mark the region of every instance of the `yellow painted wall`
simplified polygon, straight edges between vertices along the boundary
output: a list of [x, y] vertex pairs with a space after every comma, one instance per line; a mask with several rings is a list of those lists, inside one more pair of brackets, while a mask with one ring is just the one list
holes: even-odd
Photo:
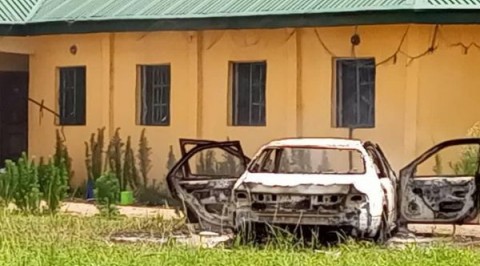
[[[468, 45], [479, 38], [480, 26], [442, 26], [436, 39], [438, 48], [434, 53], [412, 61], [405, 54], [414, 56], [422, 53], [429, 47], [435, 26], [392, 25], [388, 26], [372, 26], [290, 29], [187, 32], [167, 32], [67, 35], [29, 38], [32, 54], [30, 58], [30, 94], [32, 98], [45, 101], [46, 106], [56, 106], [56, 66], [87, 65], [87, 127], [65, 127], [70, 152], [74, 158], [77, 181], [84, 177], [84, 143], [97, 128], [105, 126], [109, 135], [119, 126], [123, 137], [130, 135], [136, 147], [142, 127], [136, 124], [137, 66], [143, 64], [170, 64], [172, 73], [171, 125], [167, 127], [150, 126], [145, 128], [153, 151], [153, 166], [151, 177], [159, 180], [163, 179], [169, 146], [173, 145], [176, 156], [179, 157], [178, 138], [239, 139], [248, 155], [252, 155], [258, 147], [272, 139], [297, 136], [312, 137], [348, 137], [348, 130], [332, 128], [333, 57], [375, 57], [378, 63], [392, 56], [397, 50], [404, 34], [408, 32], [395, 61], [391, 60], [377, 67], [376, 94], [376, 127], [372, 129], [360, 129], [353, 132], [353, 137], [378, 142], [397, 170], [431, 145], [447, 138], [464, 136], [467, 129], [480, 118], [480, 110], [475, 107], [480, 95], [480, 78], [476, 69], [480, 62], [479, 49], [473, 47], [466, 56], [460, 48], [451, 45], [461, 41]], [[267, 125], [263, 127], [233, 127], [228, 124], [229, 61], [267, 61]], [[30, 104], [30, 153], [37, 155], [47, 155], [53, 152], [55, 126], [51, 115], [45, 114], [40, 125], [38, 108]], [[356, 31], [361, 37], [361, 44], [352, 52], [350, 37]], [[68, 48], [74, 44], [78, 46], [78, 55], [71, 55]]]
[[[103, 35], [70, 35], [66, 36], [33, 37], [34, 46], [34, 54], [30, 56], [30, 84], [29, 91], [30, 97], [38, 101], [44, 100], [45, 106], [58, 110], [58, 84], [57, 67], [68, 66], [87, 66], [87, 79], [86, 83], [87, 93], [87, 126], [72, 126], [64, 127], [64, 131], [67, 141], [66, 143], [73, 158], [73, 165], [76, 173], [77, 183], [85, 176], [85, 162], [84, 158], [85, 148], [84, 143], [97, 128], [105, 126], [108, 122], [108, 87], [106, 81], [108, 70], [104, 62], [104, 56], [106, 48], [102, 43], [109, 36]], [[53, 116], [45, 111], [41, 117], [38, 106], [29, 103], [29, 153], [34, 156], [49, 156], [54, 152], [55, 138], [56, 123]], [[79, 52], [75, 55], [70, 54], [70, 45], [77, 45]]]
[[[418, 93], [417, 150], [424, 150], [436, 142], [447, 139], [465, 136], [466, 131], [476, 122], [480, 120], [480, 110], [477, 105], [480, 98], [480, 78], [479, 74], [480, 54], [480, 49], [473, 47], [468, 50], [468, 54], [464, 54], [463, 48], [454, 45], [461, 42], [467, 45], [471, 43], [480, 43], [480, 26], [443, 26], [441, 33], [441, 38], [436, 52], [430, 56], [424, 57], [419, 64], [418, 83]], [[425, 36], [431, 35], [432, 26], [420, 28]]]
[[[195, 50], [197, 41], [195, 36], [184, 32], [163, 32], [161, 33], [153, 33], [119, 34], [115, 36], [114, 55], [114, 119], [113, 128], [120, 127], [122, 136], [131, 136], [133, 143], [137, 145], [142, 129], [146, 127], [146, 132], [151, 148], [153, 146], [151, 178], [158, 180], [163, 180], [166, 173], [166, 166], [169, 146], [173, 146], [175, 154], [179, 159], [179, 138], [196, 138], [197, 101], [196, 96], [197, 84], [194, 78], [197, 72], [196, 63], [197, 54]], [[171, 64], [171, 126], [145, 126], [137, 125], [137, 108], [136, 104], [137, 88], [137, 78], [136, 74], [138, 65], [154, 65], [157, 64]]]
[[[203, 72], [203, 79], [200, 117], [201, 121], [200, 134], [204, 137], [222, 140], [231, 139], [240, 139], [244, 145], [244, 150], [251, 156], [261, 145], [274, 138], [279, 138], [296, 136], [296, 101], [295, 95], [296, 65], [295, 36], [289, 36], [293, 33], [288, 30], [280, 30], [230, 31], [226, 32], [210, 31], [204, 33], [204, 41], [202, 66]], [[266, 127], [238, 127], [229, 125], [229, 101], [228, 97], [229, 85], [229, 64], [232, 60], [236, 62], [247, 61], [267, 61], [266, 88]]]

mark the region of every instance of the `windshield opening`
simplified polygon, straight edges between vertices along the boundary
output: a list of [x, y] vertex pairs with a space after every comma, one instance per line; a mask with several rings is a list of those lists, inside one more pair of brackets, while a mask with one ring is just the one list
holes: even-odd
[[365, 173], [365, 163], [361, 152], [354, 149], [337, 149], [317, 147], [281, 147], [277, 148], [270, 148], [264, 149], [260, 155], [250, 164], [249, 171], [253, 173], [269, 173], [292, 174], [361, 174]]

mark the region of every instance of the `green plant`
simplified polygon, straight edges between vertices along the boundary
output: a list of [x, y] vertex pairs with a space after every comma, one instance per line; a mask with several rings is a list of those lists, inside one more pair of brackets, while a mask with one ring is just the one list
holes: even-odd
[[18, 181], [18, 168], [13, 161], [7, 160], [6, 163], [5, 172], [0, 173], [0, 191], [1, 205], [6, 208], [8, 205], [14, 201], [13, 199], [16, 189]]
[[123, 169], [122, 164], [123, 150], [124, 144], [121, 138], [119, 133], [120, 129], [117, 128], [114, 135], [111, 139], [109, 143], [107, 151], [108, 151], [108, 158], [110, 170], [112, 171], [119, 180], [119, 185], [122, 192], [126, 186], [126, 182], [124, 182]]
[[214, 175], [217, 171], [217, 163], [215, 157], [215, 152], [212, 150], [207, 150], [205, 153], [201, 152], [198, 159], [197, 158], [196, 171], [197, 174]]
[[169, 151], [167, 161], [166, 168], [168, 173], [176, 164], [177, 162], [177, 160], [173, 151], [173, 147], [171, 144], [169, 147]]
[[88, 175], [88, 179], [95, 181], [98, 178], [103, 174], [104, 170], [104, 150], [103, 152], [104, 144], [104, 136], [105, 128], [97, 129], [97, 134], [93, 133], [91, 134], [90, 141], [85, 143], [86, 150], [85, 153], [86, 158], [85, 161]]
[[137, 188], [135, 192], [135, 197], [136, 201], [143, 204], [147, 206], [161, 206], [168, 205], [170, 200], [168, 193], [162, 187], [161, 183], [157, 183], [156, 179], [148, 183]]
[[303, 173], [307, 172], [311, 172], [311, 158], [310, 151], [307, 149], [293, 149], [292, 151], [292, 155], [291, 157], [294, 163], [294, 165], [299, 169], [294, 169], [295, 172], [303, 172]]
[[38, 175], [38, 169], [34, 162], [29, 160], [26, 154], [24, 152], [21, 157], [16, 164], [9, 162], [7, 164], [7, 174], [11, 173], [15, 174], [8, 178], [12, 178], [17, 179], [15, 190], [13, 194], [13, 198], [16, 205], [21, 211], [33, 213], [38, 211], [40, 205], [40, 201], [41, 195], [39, 188]]
[[[454, 171], [455, 174], [460, 175], [475, 175], [478, 170], [480, 157], [479, 152], [479, 147], [476, 145], [463, 146], [460, 158], [458, 161], [449, 163], [450, 168]], [[480, 137], [480, 122], [476, 122], [467, 132], [467, 137]]]
[[140, 174], [142, 178], [142, 186], [146, 186], [148, 183], [148, 173], [150, 172], [151, 168], [151, 161], [150, 157], [152, 152], [151, 151], [151, 147], [149, 147], [148, 140], [146, 136], [146, 132], [144, 128], [141, 133], [139, 144], [138, 154], [137, 157], [139, 161], [139, 166]]
[[44, 194], [48, 190], [49, 176], [49, 163], [46, 163], [44, 157], [40, 157], [37, 168], [38, 168], [38, 175], [39, 189], [40, 193]]
[[123, 168], [123, 175], [124, 187], [121, 191], [125, 191], [128, 185], [133, 190], [135, 190], [139, 185], [138, 176], [138, 172], [136, 166], [136, 162], [134, 152], [131, 146], [131, 139], [130, 135], [127, 139], [127, 144], [126, 142], [125, 150]]
[[440, 155], [438, 153], [434, 155], [435, 163], [432, 170], [438, 176], [443, 174], [443, 163]]
[[[45, 201], [47, 205], [48, 210], [52, 213], [57, 212], [60, 207], [61, 202], [67, 195], [68, 185], [69, 181], [69, 177], [67, 167], [63, 160], [60, 161], [58, 166], [51, 159], [46, 166], [43, 174], [47, 175], [42, 178], [46, 180], [46, 185], [42, 194]], [[41, 175], [39, 170], [39, 172], [39, 178]]]
[[65, 144], [65, 140], [62, 138], [59, 130], [56, 130], [56, 141], [54, 159], [54, 164], [59, 168], [65, 167], [66, 172], [67, 170], [68, 184], [71, 184], [71, 181], [74, 175], [74, 171], [72, 169], [72, 160], [69, 154], [67, 146]]
[[[172, 205], [181, 205], [173, 201], [165, 187], [163, 182], [157, 182], [157, 180], [152, 180], [150, 183], [147, 178], [143, 178], [142, 184], [139, 186], [135, 192], [136, 201], [149, 206]], [[170, 145], [166, 167], [168, 173], [176, 163], [175, 155], [173, 151], [173, 147]], [[149, 164], [144, 162], [150, 162], [149, 155], [150, 155], [143, 151], [143, 157], [144, 163], [142, 163], [142, 159], [140, 159], [140, 164], [145, 166], [149, 168]], [[148, 145], [144, 145], [144, 147], [139, 149], [144, 151], [149, 150]]]
[[119, 131], [121, 130], [118, 128], [110, 141], [108, 149], [108, 154], [109, 164], [111, 171], [113, 171], [119, 180], [120, 191], [125, 191], [130, 188], [130, 189], [134, 190], [138, 183], [138, 174], [136, 168], [136, 162], [133, 150], [131, 146], [131, 139], [132, 138], [128, 137], [126, 146], [122, 140]]
[[118, 179], [113, 172], [108, 172], [99, 177], [96, 182], [95, 194], [96, 198], [96, 205], [99, 210], [101, 215], [109, 218], [118, 214], [118, 210], [115, 204], [118, 199], [120, 191], [120, 187]]

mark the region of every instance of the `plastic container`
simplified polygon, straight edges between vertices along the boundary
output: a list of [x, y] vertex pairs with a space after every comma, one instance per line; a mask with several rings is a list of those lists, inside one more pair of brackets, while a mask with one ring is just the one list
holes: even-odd
[[124, 191], [120, 193], [120, 205], [132, 205], [134, 202], [133, 192], [131, 191]]

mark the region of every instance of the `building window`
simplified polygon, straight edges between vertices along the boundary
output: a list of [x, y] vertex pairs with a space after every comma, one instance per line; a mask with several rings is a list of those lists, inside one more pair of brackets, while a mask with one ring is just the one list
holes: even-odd
[[59, 101], [60, 117], [59, 119], [60, 125], [86, 125], [86, 67], [63, 67], [59, 68], [60, 84], [60, 94]]
[[143, 125], [147, 125], [168, 126], [170, 123], [170, 98], [171, 74], [170, 65], [156, 65], [154, 66], [140, 66], [140, 70], [141, 77], [140, 81], [141, 85], [140, 110], [140, 123]]
[[375, 124], [375, 60], [370, 58], [368, 59], [336, 59], [336, 126], [343, 128], [373, 128]]
[[266, 62], [253, 62], [249, 63], [232, 63], [232, 82], [232, 124], [235, 126], [266, 126], [266, 101], [265, 97], [266, 77]]

